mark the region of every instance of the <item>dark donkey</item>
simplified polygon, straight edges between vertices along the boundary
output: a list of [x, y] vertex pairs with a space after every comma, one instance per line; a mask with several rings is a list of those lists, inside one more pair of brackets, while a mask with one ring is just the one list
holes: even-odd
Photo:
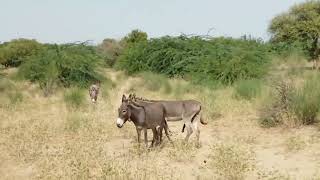
[[138, 141], [140, 144], [141, 131], [144, 130], [144, 138], [146, 146], [148, 145], [147, 140], [147, 129], [152, 129], [153, 133], [152, 147], [157, 140], [157, 144], [162, 142], [162, 129], [164, 129], [167, 137], [171, 142], [168, 132], [168, 128], [167, 124], [165, 120], [166, 113], [165, 109], [162, 104], [149, 104], [142, 106], [128, 100], [124, 94], [122, 98], [122, 103], [118, 110], [118, 118], [116, 122], [118, 128], [122, 128], [126, 121], [131, 120], [135, 125], [138, 137]]
[[[201, 103], [197, 101], [193, 100], [179, 100], [175, 101], [155, 100], [149, 100], [141, 98], [136, 97], [136, 95], [131, 93], [130, 98], [137, 103], [142, 105], [151, 104], [161, 104], [164, 106], [166, 113], [166, 120], [169, 121], [178, 121], [183, 120], [184, 122], [183, 129], [182, 127], [182, 132], [184, 132], [184, 129], [187, 128], [187, 134], [185, 138], [187, 142], [189, 138], [193, 132], [193, 130], [195, 130], [198, 144], [200, 144], [200, 130], [198, 124], [198, 119], [200, 119], [201, 124], [206, 125], [207, 123], [203, 121], [201, 114]], [[201, 117], [199, 118], [196, 117]]]

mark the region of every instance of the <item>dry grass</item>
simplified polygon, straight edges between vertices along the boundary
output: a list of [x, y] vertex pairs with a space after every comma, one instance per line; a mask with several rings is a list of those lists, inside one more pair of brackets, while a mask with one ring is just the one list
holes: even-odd
[[[131, 85], [139, 81], [139, 77], [126, 77], [123, 73], [108, 71], [108, 75], [113, 81], [117, 81], [116, 86], [109, 82], [107, 92], [103, 92], [95, 105], [91, 104], [88, 94], [84, 93], [82, 105], [77, 109], [67, 108], [65, 100], [65, 91], [61, 90], [51, 97], [44, 98], [38, 87], [26, 82], [17, 82], [9, 80], [23, 97], [22, 101], [9, 108], [0, 107], [0, 174], [3, 179], [218, 179], [243, 179], [253, 177], [263, 179], [283, 179], [287, 177], [308, 178], [315, 177], [320, 161], [314, 154], [320, 145], [319, 132], [315, 130], [298, 129], [301, 139], [309, 139], [309, 145], [292, 153], [281, 151], [289, 146], [295, 149], [301, 141], [286, 141], [288, 136], [281, 129], [271, 130], [260, 129], [256, 122], [257, 116], [256, 102], [242, 101], [233, 98], [233, 87], [227, 87], [213, 91], [209, 89], [200, 90], [181, 80], [169, 80], [172, 89], [166, 93], [164, 87], [160, 88], [162, 92], [148, 90], [144, 85], [139, 87]], [[186, 134], [181, 134], [182, 122], [170, 122], [169, 126], [174, 133], [172, 137], [174, 146], [164, 137], [164, 144], [158, 148], [152, 149], [145, 149], [143, 145], [139, 147], [137, 143], [135, 130], [133, 125], [128, 121], [121, 130], [114, 125], [120, 100], [123, 93], [128, 93], [132, 87], [138, 95], [154, 99], [176, 99], [177, 92], [181, 93], [179, 98], [188, 99], [197, 99], [203, 103], [205, 119], [210, 123], [206, 126], [201, 126], [201, 148], [196, 148], [194, 135], [189, 144], [182, 143]], [[8, 88], [0, 94], [0, 99], [7, 99], [8, 105], [10, 101], [6, 95]], [[295, 158], [305, 160], [299, 164], [286, 162], [294, 162]], [[274, 167], [282, 172], [264, 171]], [[150, 140], [153, 135], [149, 132]], [[176, 83], [180, 82], [180, 88]], [[309, 131], [313, 133], [303, 134]], [[310, 135], [310, 139], [304, 137]], [[284, 174], [288, 171], [288, 176]]]
[[236, 145], [217, 144], [212, 147], [212, 151], [210, 157], [211, 166], [214, 171], [219, 175], [218, 178], [221, 179], [236, 180], [245, 179], [248, 172], [253, 171], [254, 167], [254, 156], [253, 152], [249, 149], [245, 149]]

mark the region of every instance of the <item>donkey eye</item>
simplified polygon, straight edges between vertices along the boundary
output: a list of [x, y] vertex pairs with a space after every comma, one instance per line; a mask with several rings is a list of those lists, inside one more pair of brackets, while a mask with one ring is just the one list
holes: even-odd
[[124, 113], [128, 112], [126, 110], [122, 110], [123, 114]]

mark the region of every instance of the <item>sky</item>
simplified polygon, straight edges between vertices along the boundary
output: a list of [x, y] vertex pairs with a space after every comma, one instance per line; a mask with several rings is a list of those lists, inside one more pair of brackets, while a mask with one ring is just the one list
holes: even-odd
[[239, 37], [245, 34], [255, 37], [259, 37], [267, 40], [269, 36], [267, 29], [270, 22], [273, 17], [287, 10], [291, 6], [298, 3], [304, 2], [304, 0], [156, 0], [45, 0], [0, 0], [0, 42], [8, 41], [12, 39], [21, 38], [25, 38], [36, 39], [41, 42], [48, 43], [64, 43], [89, 40], [96, 44], [107, 38], [114, 38], [119, 39], [134, 29], [139, 29], [146, 32], [149, 37], [158, 37], [166, 35], [194, 34], [199, 35], [206, 35], [209, 29], [213, 28], [210, 32], [210, 36], [224, 36]]

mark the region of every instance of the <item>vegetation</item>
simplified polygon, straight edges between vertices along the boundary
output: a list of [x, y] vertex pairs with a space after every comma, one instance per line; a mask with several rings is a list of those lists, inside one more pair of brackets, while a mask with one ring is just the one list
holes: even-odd
[[6, 67], [16, 67], [20, 65], [23, 62], [27, 60], [27, 57], [37, 54], [37, 53], [40, 49], [42, 45], [35, 40], [21, 39], [16, 39], [9, 42], [6, 42], [2, 44], [0, 44], [0, 64], [5, 66]]
[[104, 39], [102, 43], [97, 46], [97, 50], [99, 54], [103, 57], [104, 60], [106, 65], [110, 67], [114, 67], [113, 66], [118, 58], [121, 54], [123, 50], [123, 46], [122, 43], [114, 39], [106, 38], [108, 39]]
[[101, 61], [95, 52], [93, 47], [82, 44], [67, 44], [65, 45], [52, 45], [45, 47], [37, 54], [29, 57], [29, 59], [25, 63], [24, 62], [19, 70], [20, 76], [33, 82], [39, 83], [41, 89], [43, 89], [45, 94], [46, 95], [50, 94], [54, 87], [61, 85], [67, 87], [74, 85], [80, 87], [87, 87], [91, 82], [103, 79], [99, 72], [99, 66]]
[[251, 100], [251, 99], [256, 97], [261, 94], [262, 87], [262, 83], [261, 81], [256, 79], [251, 79], [253, 80], [244, 80], [240, 81], [235, 84], [235, 97], [238, 98], [243, 98], [247, 100]]
[[67, 106], [68, 107], [72, 108], [77, 109], [83, 105], [85, 100], [85, 96], [83, 92], [83, 90], [77, 88], [73, 88], [66, 92], [64, 96], [64, 100]]
[[299, 44], [302, 49], [306, 51], [308, 56], [313, 59], [317, 59], [319, 55], [320, 19], [320, 13], [319, 15], [320, 7], [320, 2], [316, 0], [311, 0], [291, 7], [289, 11], [280, 15], [276, 16], [272, 21], [269, 28], [269, 32], [271, 32], [272, 36], [272, 42], [281, 43], [287, 46]]
[[171, 37], [166, 37], [152, 39], [146, 42], [144, 41], [137, 43], [126, 49], [120, 57], [117, 63], [117, 68], [126, 70], [130, 75], [142, 71], [149, 71], [164, 74], [170, 77], [175, 77], [179, 76], [187, 79], [191, 79], [200, 83], [206, 81], [220, 81], [226, 84], [230, 84], [240, 79], [261, 78], [267, 71], [267, 66], [269, 61], [268, 52], [268, 48], [261, 42], [257, 40], [251, 40], [224, 38], [215, 38], [208, 40], [198, 37], [185, 37], [187, 36]]

